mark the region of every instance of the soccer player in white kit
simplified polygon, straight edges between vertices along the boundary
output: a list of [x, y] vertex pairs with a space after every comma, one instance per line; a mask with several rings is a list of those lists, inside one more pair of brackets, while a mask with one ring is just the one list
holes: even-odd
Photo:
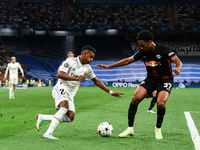
[[18, 70], [19, 68], [22, 74], [22, 77], [24, 77], [24, 73], [22, 67], [21, 69], [21, 65], [17, 62], [16, 61], [16, 57], [11, 57], [11, 63], [8, 64], [6, 70], [4, 78], [4, 82], [6, 80], [6, 76], [7, 76], [9, 70], [9, 85], [10, 83], [9, 88], [9, 99], [14, 99], [14, 95], [16, 90], [16, 87], [18, 83]]
[[59, 68], [58, 77], [59, 79], [57, 83], [54, 87], [52, 91], [52, 95], [55, 100], [55, 106], [58, 111], [55, 115], [51, 115], [37, 114], [36, 117], [37, 122], [36, 125], [37, 130], [40, 131], [42, 122], [47, 121], [51, 121], [51, 123], [47, 131], [44, 133], [43, 138], [48, 139], [59, 139], [52, 135], [54, 130], [58, 125], [59, 123], [66, 122], [70, 122], [74, 120], [75, 110], [74, 102], [74, 97], [77, 92], [78, 89], [81, 81], [85, 81], [85, 77], [92, 80], [95, 84], [108, 93], [109, 93], [113, 96], [118, 97], [122, 97], [119, 95], [123, 95], [123, 93], [118, 92], [114, 92], [112, 91], [103, 84], [102, 81], [97, 78], [93, 72], [93, 71], [89, 63], [92, 62], [95, 55], [96, 51], [92, 46], [87, 45], [82, 48], [81, 55], [77, 57], [73, 58], [69, 58], [64, 61]]

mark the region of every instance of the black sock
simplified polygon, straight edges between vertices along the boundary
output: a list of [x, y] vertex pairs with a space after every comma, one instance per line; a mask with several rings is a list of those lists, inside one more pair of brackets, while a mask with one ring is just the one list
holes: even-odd
[[128, 125], [129, 127], [133, 127], [135, 115], [136, 114], [138, 105], [133, 105], [135, 104], [130, 103], [130, 106], [128, 112]]
[[165, 113], [166, 109], [165, 111], [165, 107], [164, 109], [158, 109], [157, 112], [157, 122], [156, 126], [157, 128], [161, 128], [163, 120]]
[[152, 99], [151, 102], [150, 106], [148, 110], [151, 110], [154, 106], [156, 102], [157, 98], [156, 97]]

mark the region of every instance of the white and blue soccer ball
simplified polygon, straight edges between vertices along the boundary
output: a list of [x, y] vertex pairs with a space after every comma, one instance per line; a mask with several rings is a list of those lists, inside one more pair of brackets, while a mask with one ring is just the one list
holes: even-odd
[[110, 123], [106, 122], [102, 122], [98, 127], [98, 133], [103, 137], [107, 137], [112, 135], [113, 131], [113, 127]]

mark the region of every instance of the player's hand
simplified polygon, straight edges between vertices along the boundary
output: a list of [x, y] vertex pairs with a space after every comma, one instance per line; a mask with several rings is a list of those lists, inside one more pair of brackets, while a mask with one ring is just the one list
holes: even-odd
[[5, 82], [6, 78], [6, 77], [4, 77], [3, 79]]
[[109, 69], [109, 66], [104, 64], [98, 64], [95, 66], [99, 66], [97, 67], [102, 68]]
[[81, 81], [79, 82], [84, 81], [85, 81], [85, 77], [81, 75], [77, 78], [76, 77], [76, 81]]
[[180, 70], [178, 68], [174, 68], [173, 70], [176, 76], [177, 74], [177, 77], [180, 73]]
[[123, 96], [120, 96], [124, 94], [125, 93], [120, 93], [118, 90], [118, 92], [114, 92], [113, 91], [112, 96], [118, 97], [119, 98]]
[[22, 73], [22, 77], [24, 77], [24, 73]]

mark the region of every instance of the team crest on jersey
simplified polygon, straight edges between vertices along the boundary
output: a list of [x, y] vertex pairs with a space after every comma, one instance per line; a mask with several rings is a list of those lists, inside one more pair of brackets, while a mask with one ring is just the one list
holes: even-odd
[[159, 58], [163, 57], [159, 54], [157, 54], [156, 57], [157, 59], [161, 59]]
[[67, 68], [69, 65], [68, 63], [65, 63], [64, 66], [65, 67]]

